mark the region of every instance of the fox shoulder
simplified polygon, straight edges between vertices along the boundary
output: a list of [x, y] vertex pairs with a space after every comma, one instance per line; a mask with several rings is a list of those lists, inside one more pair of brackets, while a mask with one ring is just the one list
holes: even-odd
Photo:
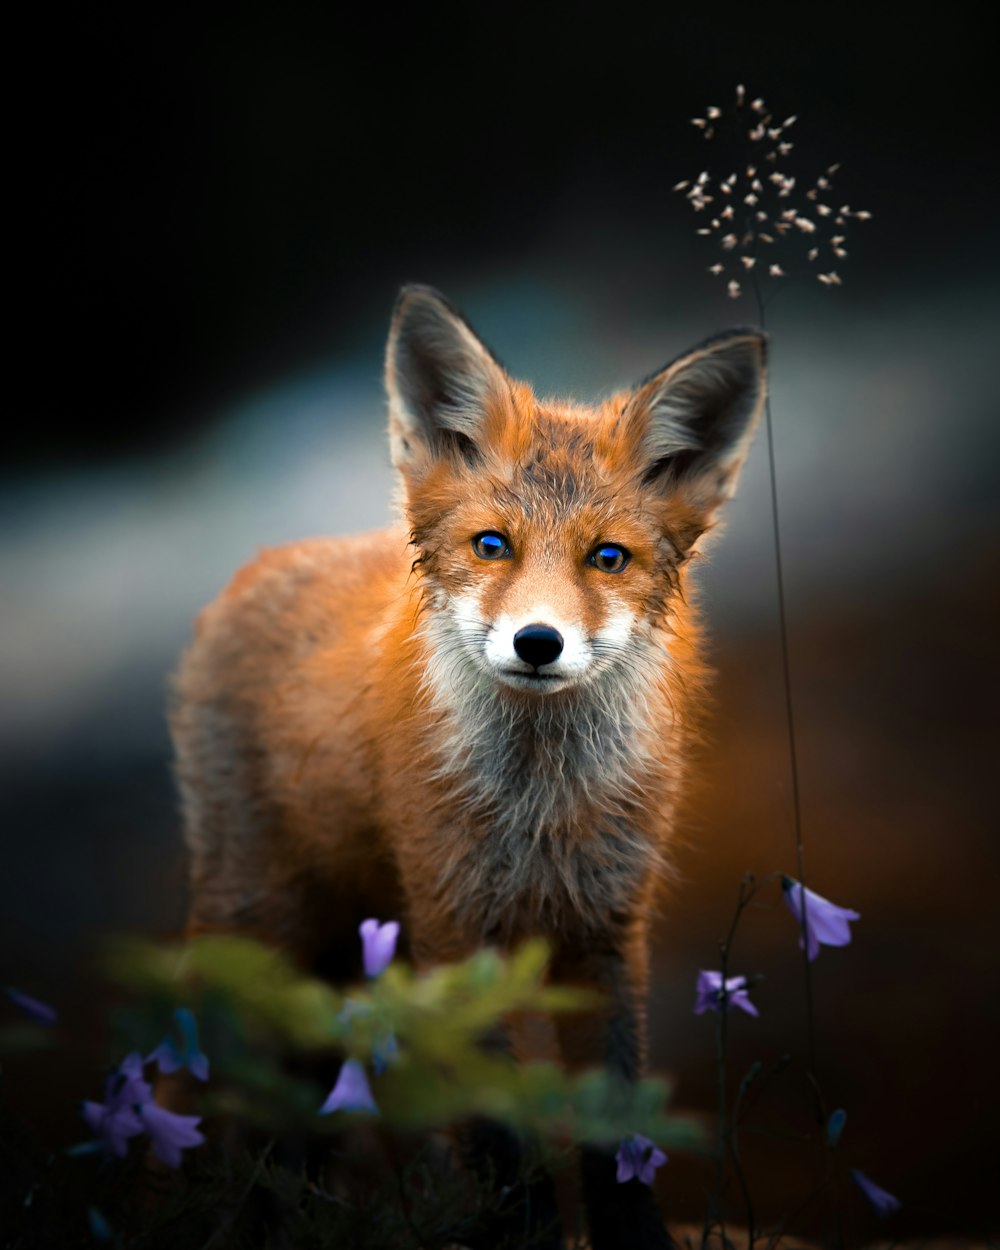
[[332, 643], [377, 614], [381, 605], [404, 579], [408, 570], [406, 537], [401, 532], [381, 531], [348, 538], [317, 538], [265, 549], [236, 573], [220, 595], [201, 612], [196, 621], [194, 641], [183, 661], [179, 680], [196, 672], [227, 676], [252, 685], [265, 685], [274, 679], [276, 667], [286, 670], [317, 649]]

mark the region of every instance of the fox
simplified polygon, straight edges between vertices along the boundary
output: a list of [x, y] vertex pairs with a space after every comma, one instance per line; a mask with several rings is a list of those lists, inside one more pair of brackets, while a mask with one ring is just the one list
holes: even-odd
[[[568, 1068], [604, 1065], [628, 1083], [641, 1077], [647, 1048], [645, 1011], [652, 923], [665, 881], [707, 675], [689, 577], [695, 558], [734, 491], [763, 409], [766, 387], [766, 337], [756, 328], [735, 328], [703, 341], [635, 385], [591, 405], [537, 397], [529, 384], [514, 379], [460, 313], [436, 289], [412, 284], [401, 289], [392, 315], [385, 360], [390, 452], [397, 480], [397, 520], [387, 529], [348, 537], [313, 538], [262, 551], [200, 615], [174, 682], [170, 719], [190, 870], [189, 934], [240, 933], [277, 945], [306, 967], [336, 978], [365, 916], [398, 917], [416, 968], [459, 960], [486, 945], [508, 951], [529, 936], [548, 940], [552, 982], [595, 991], [603, 1006], [585, 1018], [556, 1018], [555, 1037]], [[618, 1185], [612, 1143], [582, 1150], [583, 1191], [592, 1246], [646, 1250], [671, 1244], [651, 1191], [637, 1180]], [[562, 1245], [540, 1230], [517, 1245]], [[535, 1209], [552, 1214], [551, 1192], [535, 1194]]]

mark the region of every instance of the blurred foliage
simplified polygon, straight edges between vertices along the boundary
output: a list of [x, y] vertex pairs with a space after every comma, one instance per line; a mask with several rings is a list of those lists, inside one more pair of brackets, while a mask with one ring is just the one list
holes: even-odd
[[[600, 1070], [570, 1075], [551, 1062], [514, 1063], [498, 1043], [504, 1021], [514, 1014], [543, 1015], [599, 1008], [599, 1000], [585, 991], [546, 984], [547, 946], [532, 940], [507, 958], [486, 949], [463, 962], [419, 974], [401, 962], [392, 963], [379, 977], [344, 993], [300, 971], [278, 952], [245, 938], [210, 936], [172, 947], [132, 940], [118, 942], [108, 951], [108, 969], [113, 979], [143, 999], [143, 1006], [118, 1020], [128, 1046], [148, 1051], [174, 1006], [189, 1005], [199, 1014], [204, 1047], [214, 1066], [203, 1109], [221, 1111], [278, 1132], [294, 1126], [318, 1133], [337, 1131], [346, 1113], [317, 1117], [326, 1090], [315, 1081], [326, 1060], [357, 1059], [372, 1073], [374, 1056], [389, 1036], [399, 1048], [385, 1070], [370, 1081], [384, 1127], [407, 1133], [442, 1128], [473, 1116], [486, 1116], [545, 1141], [566, 1145], [583, 1141], [612, 1142], [636, 1132], [651, 1137], [666, 1149], [695, 1146], [699, 1135], [693, 1123], [667, 1115], [668, 1084], [656, 1079], [629, 1085]], [[327, 1079], [337, 1071], [326, 1062]]]
[[[515, 1063], [502, 1043], [504, 1022], [513, 1017], [600, 1009], [594, 995], [546, 984], [547, 949], [531, 941], [507, 958], [484, 950], [462, 963], [419, 974], [397, 961], [377, 977], [342, 991], [303, 973], [278, 952], [243, 938], [212, 936], [173, 946], [119, 939], [107, 953], [107, 970], [128, 1001], [116, 1010], [117, 1061], [131, 1050], [147, 1056], [173, 1025], [179, 1005], [196, 1012], [201, 1048], [210, 1059], [210, 1080], [163, 1078], [186, 1110], [203, 1113], [208, 1142], [185, 1151], [181, 1176], [153, 1162], [144, 1139], [132, 1139], [124, 1159], [88, 1146], [52, 1153], [0, 1102], [0, 1245], [21, 1249], [110, 1245], [137, 1250], [315, 1249], [348, 1246], [361, 1250], [441, 1250], [458, 1246], [523, 1247], [523, 1229], [535, 1180], [568, 1163], [573, 1144], [588, 1140], [613, 1153], [621, 1137], [641, 1132], [668, 1149], [697, 1144], [694, 1124], [667, 1115], [667, 1084], [653, 1080], [631, 1086], [600, 1070], [570, 1076], [553, 1063]], [[365, 1066], [379, 1114], [318, 1113], [342, 1063], [347, 1057]], [[473, 1169], [459, 1146], [467, 1130], [485, 1117], [518, 1145], [503, 1164], [488, 1155]], [[20, 1025], [0, 1039], [11, 1053], [58, 1036]]]

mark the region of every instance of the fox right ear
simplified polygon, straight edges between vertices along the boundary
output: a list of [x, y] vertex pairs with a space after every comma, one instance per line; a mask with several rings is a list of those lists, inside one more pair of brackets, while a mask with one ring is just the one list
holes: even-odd
[[732, 495], [766, 398], [766, 336], [755, 328], [732, 330], [708, 340], [652, 376], [634, 392], [622, 413], [640, 440], [644, 482], [687, 498], [702, 530], [709, 528], [719, 507]]
[[510, 390], [504, 370], [466, 322], [434, 288], [412, 285], [402, 288], [394, 310], [387, 347], [385, 376], [390, 408], [390, 444], [393, 464], [400, 470], [453, 451], [468, 460], [477, 458], [476, 444], [485, 421], [487, 400]]

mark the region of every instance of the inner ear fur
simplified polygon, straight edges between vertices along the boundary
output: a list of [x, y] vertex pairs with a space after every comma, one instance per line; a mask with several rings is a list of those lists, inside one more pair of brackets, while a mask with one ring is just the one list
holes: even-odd
[[509, 381], [503, 368], [467, 322], [439, 292], [428, 286], [410, 285], [401, 289], [393, 314], [387, 346], [385, 376], [389, 399], [391, 452], [394, 465], [401, 470], [446, 454], [457, 454], [468, 461], [476, 460], [486, 418], [486, 408], [491, 399], [509, 394]]
[[718, 508], [732, 496], [763, 408], [766, 392], [766, 335], [753, 328], [738, 328], [704, 341], [641, 383], [627, 402], [622, 416], [636, 441], [644, 483], [680, 496], [702, 518], [702, 529], [709, 527]]

